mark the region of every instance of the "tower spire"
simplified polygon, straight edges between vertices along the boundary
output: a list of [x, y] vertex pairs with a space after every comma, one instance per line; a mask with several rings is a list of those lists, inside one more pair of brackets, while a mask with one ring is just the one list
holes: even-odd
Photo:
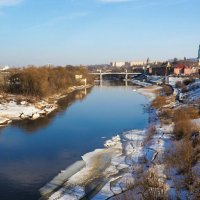
[[200, 59], [200, 44], [199, 46], [198, 55], [198, 59]]

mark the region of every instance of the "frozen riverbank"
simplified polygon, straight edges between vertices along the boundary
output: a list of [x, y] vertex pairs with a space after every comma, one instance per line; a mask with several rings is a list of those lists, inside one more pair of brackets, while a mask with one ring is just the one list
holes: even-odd
[[[165, 162], [165, 154], [172, 146], [174, 142], [173, 132], [174, 124], [163, 124], [156, 118], [160, 112], [151, 108], [150, 111], [150, 121], [152, 127], [146, 130], [132, 130], [122, 133], [118, 142], [115, 137], [105, 142], [106, 149], [97, 150], [86, 155], [87, 159], [83, 158], [86, 164], [85, 167], [69, 178], [48, 196], [45, 197], [52, 200], [85, 199], [101, 200], [110, 199], [129, 199], [134, 196], [135, 199], [142, 199], [144, 195], [149, 196], [153, 188], [158, 198], [167, 197], [176, 198], [179, 191], [181, 199], [186, 199], [188, 194], [186, 190], [181, 188], [178, 192], [176, 180], [181, 181], [182, 176], [174, 174], [169, 177], [167, 166]], [[152, 100], [156, 97], [157, 90], [162, 89], [156, 86], [144, 88], [136, 90], [145, 95]], [[167, 101], [165, 106], [161, 109], [169, 108], [175, 109], [183, 105], [175, 101]], [[103, 160], [104, 156], [109, 159]], [[150, 179], [154, 182], [149, 182]]]
[[[145, 144], [144, 143], [146, 136], [146, 130], [133, 130], [125, 132], [120, 136], [120, 141], [114, 142], [113, 138], [108, 141], [113, 141], [113, 145], [103, 149], [96, 150], [84, 155], [83, 158], [85, 165], [81, 170], [65, 180], [58, 188], [56, 192], [55, 188], [49, 192], [49, 188], [56, 184], [52, 181], [40, 190], [42, 194], [50, 194], [45, 197], [50, 200], [70, 200], [87, 199], [102, 200], [117, 196], [128, 190], [129, 186], [137, 180], [139, 176], [151, 167], [160, 157], [160, 153], [164, 151], [164, 148], [170, 144], [169, 136], [163, 135], [163, 131], [161, 128], [160, 131], [153, 140], [150, 146]], [[61, 173], [63, 174], [70, 172], [67, 170]], [[162, 171], [162, 166], [158, 166], [159, 170]], [[157, 157], [159, 151], [159, 156]]]
[[[132, 135], [132, 138], [137, 146], [135, 146], [136, 151], [138, 145], [140, 146], [144, 137], [145, 130], [134, 130], [109, 139], [105, 143], [105, 149], [96, 150], [87, 154], [82, 157], [85, 164], [85, 167], [78, 171], [70, 177], [66, 177], [65, 174], [69, 174], [68, 169], [63, 171], [58, 177], [54, 179], [48, 184], [40, 190], [43, 195], [50, 199], [77, 199], [86, 198], [105, 199], [114, 195], [114, 194], [118, 194], [123, 191], [116, 184], [120, 181], [124, 174], [124, 173], [128, 173], [130, 167], [130, 158], [129, 151], [126, 147], [125, 141], [127, 141], [129, 136]], [[54, 180], [58, 180], [59, 176], [63, 180], [58, 182], [55, 183]], [[111, 189], [107, 188], [112, 185]], [[138, 152], [138, 157], [140, 157], [139, 154]], [[137, 135], [136, 139], [134, 137]], [[136, 160], [137, 155], [135, 155]]]
[[49, 114], [56, 110], [58, 107], [58, 100], [65, 97], [70, 93], [76, 90], [80, 90], [85, 88], [92, 87], [88, 85], [89, 86], [76, 86], [69, 88], [66, 94], [58, 94], [48, 98], [38, 99], [40, 98], [27, 97], [19, 95], [3, 94], [0, 97], [0, 126], [4, 126], [12, 122], [12, 121], [28, 119], [33, 120], [37, 119], [41, 117], [44, 117]]

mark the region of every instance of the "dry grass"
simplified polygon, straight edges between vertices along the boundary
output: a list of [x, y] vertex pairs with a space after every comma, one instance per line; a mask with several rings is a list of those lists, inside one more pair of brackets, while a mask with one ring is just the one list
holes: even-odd
[[176, 138], [176, 139], [180, 139], [186, 136], [192, 135], [191, 134], [192, 124], [189, 116], [185, 109], [181, 109], [183, 108], [176, 110], [174, 113], [174, 119], [173, 117], [174, 125], [174, 134]]
[[171, 87], [167, 85], [163, 85], [162, 88], [163, 93], [168, 96], [174, 93], [173, 92], [173, 91]]
[[192, 122], [191, 119], [194, 119], [199, 118], [199, 110], [191, 106], [187, 107], [186, 107], [178, 109], [174, 111], [174, 115], [173, 119], [174, 123], [174, 134], [176, 138], [176, 139], [180, 139], [184, 137], [191, 137], [192, 134], [198, 130], [198, 126], [197, 128]]
[[165, 105], [166, 105], [167, 100], [165, 96], [157, 96], [152, 102], [152, 106], [157, 109], [159, 109], [163, 107]]
[[163, 109], [159, 114], [159, 117], [161, 121], [162, 124], [171, 124], [172, 122], [172, 121], [174, 114], [174, 110], [169, 108], [165, 108], [167, 109]]
[[186, 139], [181, 139], [183, 140], [177, 141], [175, 142], [165, 155], [165, 159], [167, 166], [171, 168], [171, 167], [176, 168], [179, 174], [188, 174], [192, 167], [192, 165], [195, 159], [194, 156], [194, 152], [192, 144], [193, 143]]
[[200, 117], [200, 112], [199, 108], [191, 106], [187, 106], [189, 107], [185, 108], [188, 115], [189, 115], [190, 119], [196, 119]]
[[159, 200], [164, 200], [168, 199], [166, 193], [166, 186], [162, 179], [158, 177], [157, 172], [153, 169], [152, 169], [143, 174], [141, 178], [138, 180], [125, 192], [113, 198], [116, 200], [133, 200], [137, 199], [146, 200], [156, 200], [161, 199]]
[[174, 179], [175, 185], [177, 192], [182, 191], [180, 190], [185, 189], [189, 191], [191, 195], [193, 195], [194, 199], [198, 199], [200, 196], [199, 194], [200, 178], [195, 172], [193, 168], [197, 161], [197, 155], [193, 144], [191, 140], [190, 140], [186, 138], [183, 139], [175, 142], [173, 145], [165, 155], [165, 163], [168, 170], [173, 169], [171, 168], [176, 169], [177, 173], [177, 175], [183, 175], [182, 179], [177, 179], [173, 177], [170, 178]]
[[145, 200], [154, 200], [161, 199], [163, 200], [168, 199], [166, 193], [166, 186], [164, 182], [159, 178], [156, 172], [156, 171], [152, 170], [154, 171], [150, 170], [152, 171], [148, 171], [143, 180], [143, 182], [141, 182], [142, 194], [142, 199]]

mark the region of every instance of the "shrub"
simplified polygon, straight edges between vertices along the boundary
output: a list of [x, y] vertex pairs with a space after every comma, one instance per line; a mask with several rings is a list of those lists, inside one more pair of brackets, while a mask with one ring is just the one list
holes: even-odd
[[166, 192], [167, 194], [166, 186], [164, 182], [161, 178], [159, 178], [157, 174], [154, 170], [150, 170], [140, 176], [140, 180], [135, 181], [134, 185], [126, 191], [118, 195], [111, 199], [118, 200], [133, 200], [137, 199], [146, 200], [159, 200], [157, 199], [164, 200], [168, 200]]
[[176, 141], [165, 154], [165, 159], [166, 165], [169, 170], [173, 168], [175, 168], [178, 174], [183, 174], [182, 179], [177, 179], [179, 180], [174, 179], [175, 185], [177, 191], [180, 191], [181, 188], [184, 188], [191, 192], [192, 194], [196, 196], [198, 190], [197, 188], [200, 184], [199, 180], [198, 175], [195, 175], [195, 173], [193, 169], [193, 165], [197, 162], [195, 151], [193, 147], [192, 142], [188, 139], [185, 138], [180, 141]]
[[173, 132], [176, 138], [177, 139], [181, 139], [183, 137], [187, 136], [191, 136], [193, 126], [191, 121], [190, 118], [190, 117], [185, 108], [183, 108], [175, 110], [174, 115], [174, 130]]
[[174, 167], [173, 168], [177, 169], [178, 173], [181, 174], [186, 174], [190, 172], [192, 168], [192, 165], [194, 161], [194, 152], [191, 141], [187, 139], [183, 139], [179, 141], [176, 141], [169, 149], [164, 156], [167, 166], [170, 168]]
[[188, 115], [189, 115], [190, 119], [196, 119], [200, 117], [199, 108], [198, 108], [191, 106], [187, 106], [189, 107], [185, 108]]
[[183, 84], [187, 86], [188, 85], [196, 81], [192, 78], [190, 78], [185, 80], [184, 79]]
[[159, 117], [162, 123], [167, 124], [171, 124], [173, 118], [174, 110], [172, 109], [166, 109], [168, 108], [164, 109], [159, 113]]
[[171, 95], [173, 92], [172, 88], [168, 85], [163, 85], [162, 88], [163, 93], [166, 95]]
[[152, 102], [152, 106], [157, 109], [161, 108], [162, 107], [166, 104], [166, 97], [162, 96], [157, 96]]
[[177, 81], [175, 84], [175, 87], [181, 89], [185, 86], [184, 85], [181, 81]]
[[166, 187], [164, 182], [160, 179], [155, 171], [148, 171], [146, 175], [145, 174], [143, 181], [139, 184], [141, 185], [141, 189], [142, 199], [145, 200], [152, 200], [159, 199], [166, 200], [167, 198], [166, 191]]
[[176, 138], [176, 139], [180, 139], [184, 137], [185, 136], [190, 136], [192, 132], [191, 133], [192, 129], [192, 125], [191, 120], [187, 119], [179, 121], [177, 121], [174, 125], [174, 130], [173, 132]]
[[186, 86], [184, 86], [181, 88], [181, 92], [184, 93], [188, 92], [188, 90]]

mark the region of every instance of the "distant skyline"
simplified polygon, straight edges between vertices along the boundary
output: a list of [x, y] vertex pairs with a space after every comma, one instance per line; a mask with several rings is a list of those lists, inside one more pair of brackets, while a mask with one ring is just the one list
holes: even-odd
[[0, 66], [9, 65], [9, 66], [40, 65], [48, 64], [57, 65], [68, 65], [66, 64], [79, 65], [109, 63], [112, 61], [146, 60], [148, 56], [152, 60], [159, 60], [164, 61], [175, 57], [180, 58], [194, 58], [198, 56], [198, 49], [200, 42], [200, 26], [199, 24], [200, 14], [199, 10], [200, 6], [200, 0], [0, 0]]

